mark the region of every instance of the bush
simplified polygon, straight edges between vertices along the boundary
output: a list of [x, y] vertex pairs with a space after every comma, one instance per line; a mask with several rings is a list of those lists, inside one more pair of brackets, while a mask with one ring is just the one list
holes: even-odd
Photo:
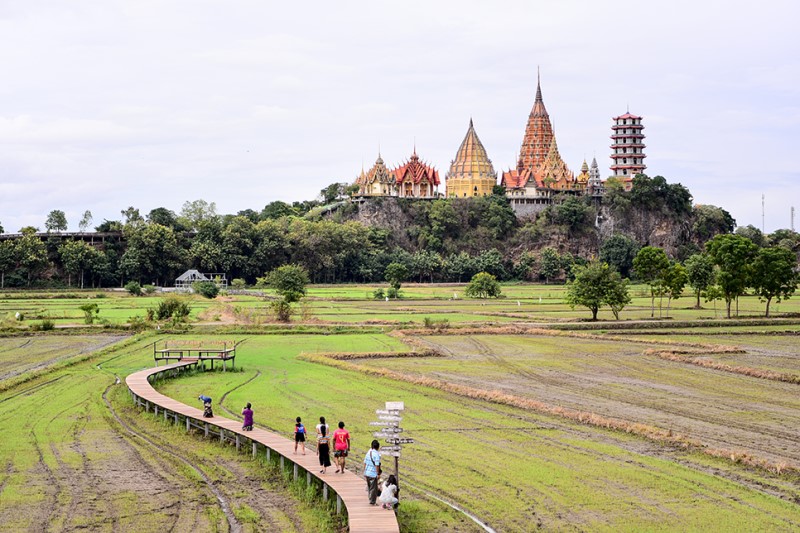
[[85, 324], [93, 324], [94, 320], [99, 314], [99, 306], [95, 303], [87, 303], [80, 306], [79, 309], [84, 312], [85, 316], [84, 320]]
[[381, 288], [377, 289], [373, 292], [373, 298], [377, 300], [384, 300], [386, 296], [385, 295], [384, 290]]
[[424, 317], [423, 321], [424, 327], [431, 329], [438, 330], [443, 330], [449, 328], [450, 324], [448, 319], [442, 319], [436, 320], [429, 317]]
[[219, 293], [219, 288], [214, 282], [208, 281], [201, 281], [193, 283], [192, 287], [195, 292], [201, 295], [206, 298], [211, 299], [215, 298]]
[[131, 281], [124, 286], [124, 289], [134, 296], [142, 296], [142, 288], [139, 283], [135, 281]]
[[283, 322], [288, 322], [293, 312], [291, 305], [285, 300], [281, 299], [282, 300], [277, 300], [270, 303], [271, 309], [275, 316], [276, 320]]
[[40, 323], [34, 324], [30, 327], [34, 331], [48, 331], [53, 330], [55, 325], [53, 321], [49, 319], [43, 319]]
[[386, 297], [394, 299], [399, 299], [402, 297], [400, 289], [393, 287], [389, 287], [386, 291]]
[[156, 320], [176, 319], [179, 321], [184, 319], [189, 315], [191, 308], [189, 304], [185, 299], [171, 295], [161, 300], [155, 309], [148, 310], [148, 317], [151, 316], [150, 311]]
[[107, 297], [108, 296], [104, 293], [98, 293], [96, 294], [95, 295], [95, 299], [102, 299]]
[[141, 332], [149, 327], [148, 322], [145, 318], [138, 316], [131, 316], [128, 322], [130, 329], [137, 332]]
[[142, 289], [144, 293], [149, 295], [154, 293], [156, 292], [156, 288], [153, 284], [147, 284], [142, 286]]
[[247, 285], [245, 280], [241, 278], [236, 278], [231, 281], [231, 288], [232, 288], [236, 290], [240, 290], [245, 289]]

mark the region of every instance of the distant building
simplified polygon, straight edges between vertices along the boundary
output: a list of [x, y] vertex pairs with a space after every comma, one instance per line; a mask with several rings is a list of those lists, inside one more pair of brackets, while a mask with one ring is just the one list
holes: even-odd
[[379, 153], [375, 163], [366, 174], [363, 169], [355, 183], [359, 187], [358, 196], [397, 196], [396, 176], [385, 165], [380, 153]]
[[643, 173], [646, 166], [643, 161], [645, 157], [643, 141], [645, 137], [643, 133], [642, 117], [627, 113], [613, 118], [611, 154], [612, 164], [611, 168], [612, 176], [622, 182], [626, 190], [630, 190], [632, 179], [636, 174]]
[[420, 160], [415, 148], [409, 160], [397, 168], [393, 170], [396, 185], [397, 195], [401, 197], [426, 198], [434, 198], [438, 196], [438, 187], [440, 183], [438, 171]]
[[539, 212], [552, 202], [552, 197], [558, 193], [583, 192], [588, 182], [588, 173], [585, 177], [585, 183], [578, 181], [561, 157], [558, 148], [554, 131], [542, 97], [540, 82], [537, 78], [537, 87], [534, 105], [529, 115], [516, 168], [503, 172], [501, 180], [512, 207], [519, 216]]
[[494, 187], [497, 183], [497, 175], [484, 147], [475, 131], [472, 119], [470, 119], [468, 130], [461, 144], [446, 176], [446, 197], [456, 197], [460, 198], [492, 195]]

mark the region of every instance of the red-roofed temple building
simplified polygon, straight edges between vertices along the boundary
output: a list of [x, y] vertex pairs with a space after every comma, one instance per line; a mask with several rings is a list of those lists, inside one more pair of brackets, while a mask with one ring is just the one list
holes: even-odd
[[440, 183], [438, 172], [436, 169], [420, 161], [415, 148], [410, 159], [400, 166], [393, 170], [395, 177], [397, 188], [397, 196], [402, 197], [427, 198], [438, 197], [438, 187]]

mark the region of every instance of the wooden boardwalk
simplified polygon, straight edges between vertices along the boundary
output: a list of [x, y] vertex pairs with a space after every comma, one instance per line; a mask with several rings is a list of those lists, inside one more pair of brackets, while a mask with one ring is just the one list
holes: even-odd
[[150, 377], [163, 372], [178, 372], [197, 363], [185, 360], [179, 363], [148, 369], [131, 374], [125, 380], [136, 404], [163, 416], [177, 424], [184, 422], [188, 431], [192, 426], [205, 432], [206, 436], [234, 442], [238, 448], [249, 446], [254, 457], [263, 452], [269, 460], [276, 453], [282, 468], [292, 467], [295, 479], [305, 476], [307, 485], [319, 479], [322, 489], [322, 497], [326, 500], [335, 495], [337, 513], [346, 512], [350, 532], [400, 532], [395, 513], [369, 504], [364, 479], [349, 471], [336, 475], [333, 468], [329, 468], [327, 474], [321, 474], [317, 456], [309, 449], [306, 455], [294, 455], [294, 441], [267, 430], [255, 428], [251, 431], [243, 431], [241, 422], [221, 417], [203, 418], [202, 409], [193, 408], [157, 392], [148, 381]]

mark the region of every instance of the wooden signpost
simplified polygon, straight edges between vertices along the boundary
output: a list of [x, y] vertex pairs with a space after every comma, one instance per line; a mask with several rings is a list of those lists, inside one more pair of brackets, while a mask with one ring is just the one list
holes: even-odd
[[378, 409], [375, 411], [378, 416], [378, 421], [374, 422], [370, 422], [369, 426], [377, 426], [381, 428], [374, 432], [373, 436], [377, 438], [384, 438], [387, 445], [381, 446], [380, 451], [382, 456], [389, 456], [394, 457], [395, 473], [399, 490], [399, 458], [401, 454], [403, 444], [410, 444], [414, 442], [413, 438], [401, 437], [403, 430], [400, 426], [402, 419], [401, 415], [404, 408], [404, 402], [386, 402], [384, 409]]

